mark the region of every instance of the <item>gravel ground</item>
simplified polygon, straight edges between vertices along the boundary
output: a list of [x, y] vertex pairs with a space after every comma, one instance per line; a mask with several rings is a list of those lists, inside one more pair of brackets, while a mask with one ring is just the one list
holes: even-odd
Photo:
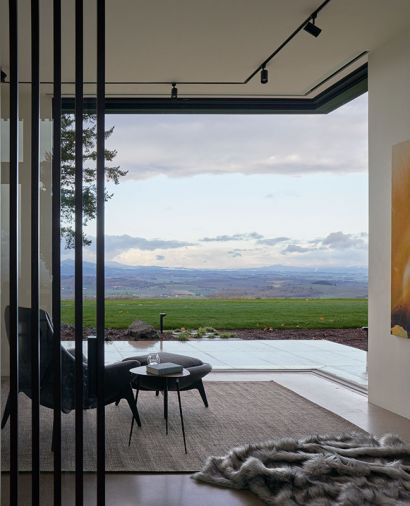
[[[295, 340], [327, 340], [367, 351], [367, 332], [359, 327], [355, 329], [274, 329], [270, 330], [246, 329], [227, 331], [232, 333], [237, 338], [248, 340], [282, 340], [286, 339]], [[106, 334], [106, 339], [111, 341], [120, 340], [130, 340], [126, 329], [107, 329]], [[63, 326], [61, 330], [61, 336], [63, 340], [74, 340], [74, 328], [71, 326]], [[170, 331], [166, 331], [163, 336], [163, 340], [178, 340]], [[87, 328], [83, 330], [85, 335], [91, 335], [95, 334], [95, 329]]]

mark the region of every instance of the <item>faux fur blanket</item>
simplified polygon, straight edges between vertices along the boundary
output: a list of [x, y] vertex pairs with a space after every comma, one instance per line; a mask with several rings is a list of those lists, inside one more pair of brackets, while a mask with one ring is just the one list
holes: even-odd
[[194, 479], [212, 484], [235, 489], [249, 489], [268, 505], [295, 506], [318, 506], [341, 505], [346, 506], [369, 505], [410, 505], [410, 446], [396, 436], [389, 434], [377, 439], [366, 434], [344, 434], [336, 436], [312, 436], [302, 439], [283, 438], [260, 444], [254, 444], [232, 449], [225, 457], [209, 457], [202, 471], [192, 475]]

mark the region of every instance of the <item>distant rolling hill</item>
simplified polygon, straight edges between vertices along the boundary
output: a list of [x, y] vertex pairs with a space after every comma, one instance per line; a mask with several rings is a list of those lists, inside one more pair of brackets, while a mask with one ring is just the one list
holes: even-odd
[[[106, 278], [106, 297], [139, 297], [143, 298], [158, 297], [199, 297], [232, 298], [240, 297], [253, 298], [287, 297], [304, 298], [367, 298], [367, 270], [363, 268], [337, 268], [333, 267], [315, 268], [298, 268], [278, 265], [251, 269], [185, 269], [137, 266], [130, 266], [114, 263], [107, 263], [105, 268]], [[61, 265], [62, 287], [62, 298], [73, 298], [74, 286], [74, 260], [64, 260]], [[95, 264], [85, 261], [83, 266], [84, 280], [84, 296], [95, 297]]]

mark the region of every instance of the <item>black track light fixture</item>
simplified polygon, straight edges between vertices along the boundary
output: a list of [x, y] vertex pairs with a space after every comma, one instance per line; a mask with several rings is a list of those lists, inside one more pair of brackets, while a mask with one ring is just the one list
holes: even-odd
[[176, 83], [172, 83], [171, 96], [172, 99], [177, 99], [178, 97], [178, 90], [176, 86]]
[[260, 74], [261, 84], [267, 84], [268, 82], [268, 70], [267, 70], [264, 65], [261, 70], [261, 76]]
[[311, 21], [308, 21], [306, 25], [304, 26], [304, 30], [314, 37], [318, 37], [320, 34], [322, 30], [317, 26], [316, 27], [315, 21], [317, 16], [316, 14], [312, 16]]

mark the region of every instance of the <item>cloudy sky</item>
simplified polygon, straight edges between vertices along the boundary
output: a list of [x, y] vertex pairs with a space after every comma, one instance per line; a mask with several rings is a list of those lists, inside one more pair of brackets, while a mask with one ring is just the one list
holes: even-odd
[[[112, 115], [107, 118], [107, 127], [114, 125], [115, 129], [108, 142], [110, 147], [118, 150], [117, 163], [129, 172], [119, 185], [108, 189], [115, 194], [106, 208], [107, 258], [124, 264], [211, 268], [257, 267], [276, 264], [302, 266], [367, 266], [367, 182], [367, 94], [328, 115]], [[86, 252], [86, 258], [93, 258], [92, 248]]]

